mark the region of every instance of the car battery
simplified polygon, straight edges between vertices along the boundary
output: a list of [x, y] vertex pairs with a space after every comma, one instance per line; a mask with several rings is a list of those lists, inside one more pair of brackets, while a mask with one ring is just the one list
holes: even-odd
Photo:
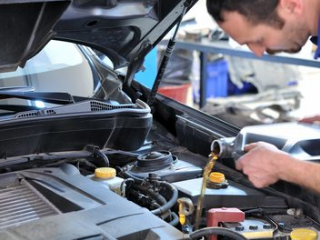
[[[270, 240], [274, 239], [273, 236], [275, 229], [276, 231], [276, 226], [273, 225], [269, 222], [263, 219], [260, 219], [248, 218], [241, 222], [225, 222], [221, 223], [221, 226], [242, 234], [245, 238], [250, 239], [257, 239]], [[282, 239], [286, 239], [288, 238], [284, 238]]]

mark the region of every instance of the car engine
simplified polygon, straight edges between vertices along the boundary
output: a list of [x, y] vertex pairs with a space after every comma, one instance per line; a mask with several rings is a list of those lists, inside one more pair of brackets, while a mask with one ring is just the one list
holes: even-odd
[[[275, 188], [257, 189], [240, 173], [218, 160], [215, 165], [213, 171], [216, 175], [211, 177], [204, 193], [198, 229], [195, 229], [197, 208], [199, 204], [204, 169], [208, 159], [203, 155], [194, 153], [176, 143], [177, 139], [155, 121], [147, 139], [140, 149], [133, 151], [127, 151], [88, 145], [82, 151], [52, 152], [45, 154], [30, 154], [28, 158], [11, 160], [11, 164], [1, 168], [0, 214], [1, 239], [170, 239], [197, 239], [202, 233], [204, 237], [208, 232], [199, 232], [210, 228], [210, 239], [289, 239], [293, 232], [301, 229], [317, 233], [320, 229], [317, 220], [318, 210], [310, 204], [312, 196], [301, 188], [299, 194], [305, 198], [293, 197], [289, 192], [300, 188], [284, 185], [278, 186], [279, 191]], [[113, 169], [114, 176], [96, 174], [100, 170]], [[2, 166], [7, 165], [2, 161]]]
[[[158, 90], [175, 43], [175, 38], [184, 15], [196, 4], [197, 0], [173, 0], [169, 1], [149, 0], [102, 1], [74, 0], [12, 0], [0, 1], [2, 26], [0, 74], [18, 69], [18, 73], [2, 75], [0, 93], [0, 173], [0, 240], [114, 240], [159, 240], [207, 239], [214, 240], [242, 239], [281, 240], [318, 239], [319, 226], [319, 197], [314, 193], [299, 186], [281, 181], [267, 188], [256, 189], [244, 174], [234, 169], [234, 161], [242, 154], [241, 147], [245, 140], [254, 141], [261, 139], [272, 143], [291, 154], [296, 154], [308, 161], [319, 161], [320, 128], [310, 126], [298, 132], [293, 141], [286, 142], [284, 138], [274, 134], [263, 136], [258, 134], [260, 127], [243, 131], [232, 125], [159, 94]], [[145, 57], [170, 31], [174, 30], [163, 57], [152, 90], [135, 81], [135, 74], [142, 69]], [[35, 57], [52, 39], [73, 44], [72, 51], [70, 46], [49, 48], [49, 52], [54, 55], [53, 59], [44, 54], [28, 68], [29, 59]], [[289, 130], [286, 139], [292, 140], [293, 132]], [[77, 87], [81, 93], [68, 93]], [[300, 133], [310, 133], [305, 139]]]

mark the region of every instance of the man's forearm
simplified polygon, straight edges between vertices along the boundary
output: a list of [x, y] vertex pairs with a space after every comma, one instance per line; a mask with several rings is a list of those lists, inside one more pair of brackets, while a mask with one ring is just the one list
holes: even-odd
[[300, 185], [316, 192], [320, 195], [320, 164], [315, 163], [311, 162], [294, 159], [293, 160], [292, 156], [290, 160], [289, 158], [285, 161], [283, 161], [283, 165], [281, 168], [281, 173], [279, 173], [280, 178], [283, 180]]

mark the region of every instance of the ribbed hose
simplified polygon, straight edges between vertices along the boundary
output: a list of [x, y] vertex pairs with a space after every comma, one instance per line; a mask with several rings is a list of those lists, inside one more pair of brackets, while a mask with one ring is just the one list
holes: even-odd
[[208, 228], [203, 228], [192, 233], [188, 236], [192, 239], [195, 239], [206, 236], [213, 235], [220, 235], [232, 238], [236, 240], [247, 240], [247, 238], [246, 238], [242, 235], [229, 229], [220, 227], [206, 227]]

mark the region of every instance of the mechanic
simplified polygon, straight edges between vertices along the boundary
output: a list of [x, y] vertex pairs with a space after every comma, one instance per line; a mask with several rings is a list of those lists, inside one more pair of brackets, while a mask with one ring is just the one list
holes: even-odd
[[[252, 52], [257, 56], [261, 56], [266, 52], [272, 54], [279, 52], [285, 52], [294, 53], [299, 52], [310, 37], [312, 42], [320, 46], [320, 42], [317, 38], [320, 27], [320, 0], [211, 0], [207, 0], [207, 10], [221, 28], [233, 39], [241, 45], [247, 45]], [[310, 189], [320, 194], [320, 164], [299, 160], [284, 152], [272, 145], [264, 142], [256, 142], [245, 146], [245, 154], [236, 162], [236, 168], [246, 174], [253, 185], [259, 188], [266, 187], [276, 182], [280, 179], [300, 185]], [[320, 121], [320, 115], [312, 118], [301, 119], [301, 122], [307, 122]], [[320, 47], [315, 52], [315, 59], [320, 55]]]

